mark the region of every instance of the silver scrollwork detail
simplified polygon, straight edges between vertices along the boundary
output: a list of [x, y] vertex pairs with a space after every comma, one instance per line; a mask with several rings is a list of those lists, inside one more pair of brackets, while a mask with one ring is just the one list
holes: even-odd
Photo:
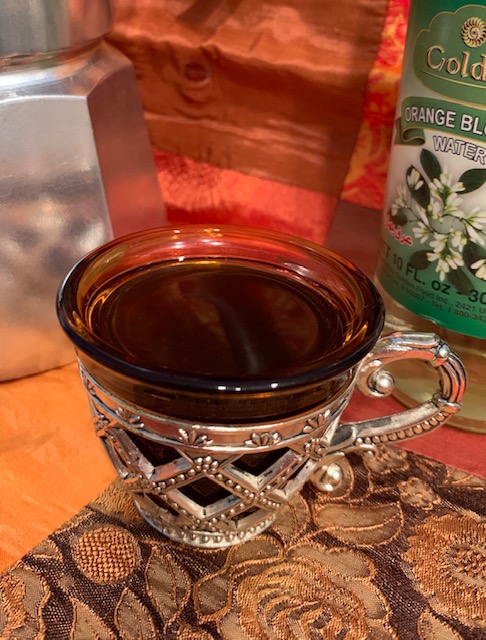
[[115, 413], [122, 422], [138, 429], [144, 429], [144, 423], [142, 420], [141, 416], [131, 411], [125, 407], [119, 406], [115, 409]]

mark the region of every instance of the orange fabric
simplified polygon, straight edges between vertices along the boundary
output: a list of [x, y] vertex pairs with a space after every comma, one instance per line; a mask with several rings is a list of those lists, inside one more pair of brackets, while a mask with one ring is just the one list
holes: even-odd
[[244, 174], [228, 169], [221, 169], [207, 164], [157, 151], [155, 156], [161, 188], [163, 193], [169, 222], [177, 224], [194, 222], [217, 224], [227, 222], [257, 226], [281, 230], [321, 243], [325, 241], [337, 202], [336, 198], [315, 192]]
[[0, 384], [0, 538], [0, 568], [6, 567], [43, 539], [47, 533], [59, 526], [99, 493], [116, 475], [93, 431], [86, 396], [74, 364], [38, 375]]
[[[156, 149], [161, 183], [171, 222], [231, 222], [281, 228], [319, 242], [325, 241], [338, 198], [381, 211], [384, 195], [388, 160], [410, 0], [389, 0], [382, 33], [379, 39], [385, 5], [360, 3], [359, 12], [350, 24], [345, 24], [348, 13], [341, 3], [325, 8], [310, 3], [303, 9], [277, 8], [278, 2], [260, 3], [250, 11], [254, 25], [260, 24], [252, 39], [261, 43], [252, 47], [241, 27], [248, 18], [246, 3], [235, 12], [217, 2], [194, 3], [170, 1], [138, 3], [136, 10], [131, 0], [116, 0], [117, 24], [110, 40], [134, 61], [152, 138]], [[312, 95], [294, 84], [299, 73], [285, 56], [296, 54], [306, 59], [305, 71], [314, 86]], [[360, 79], [346, 95], [346, 110], [338, 95], [340, 83], [356, 72]], [[264, 86], [247, 86], [250, 76], [267, 73]], [[370, 68], [363, 107], [364, 74], [366, 65]], [[369, 32], [364, 40], [356, 35], [356, 29]], [[355, 64], [358, 44], [361, 58], [357, 71]], [[290, 94], [294, 103], [292, 113], [287, 112]], [[229, 110], [237, 120], [228, 126]], [[280, 47], [272, 48], [269, 43], [280, 39]], [[239, 72], [245, 83], [238, 85]], [[302, 45], [306, 33], [310, 43]], [[373, 47], [379, 42], [376, 58]], [[286, 108], [271, 102], [274, 98]], [[289, 27], [292, 15], [296, 23]], [[318, 22], [325, 14], [325, 24]], [[255, 90], [261, 99], [254, 100]], [[317, 15], [318, 24], [311, 23]]]
[[362, 108], [369, 71], [377, 53], [388, 0], [342, 0], [323, 4], [320, 0], [287, 3], [280, 0], [198, 0], [115, 0], [116, 26], [108, 40], [134, 62], [152, 143], [159, 153], [159, 169], [170, 220], [246, 223], [278, 228], [284, 225], [295, 234], [321, 242], [325, 239], [348, 168], [362, 116]]
[[390, 0], [384, 29], [377, 57], [369, 75], [368, 84], [361, 126], [341, 196], [343, 200], [381, 211], [383, 204], [388, 164], [389, 151], [391, 143], [396, 103], [400, 78], [407, 21], [410, 0]]
[[368, 74], [377, 52], [387, 7], [387, 0], [345, 0], [323, 3], [319, 0], [289, 3], [278, 0], [241, 0], [236, 1], [195, 0], [115, 0], [116, 26], [108, 39], [134, 62], [153, 144], [157, 149], [217, 166], [325, 193], [337, 197], [347, 170], [360, 122]]

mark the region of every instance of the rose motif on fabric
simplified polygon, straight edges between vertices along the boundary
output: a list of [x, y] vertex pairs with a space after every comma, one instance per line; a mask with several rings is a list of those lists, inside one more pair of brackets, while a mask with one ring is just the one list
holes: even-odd
[[461, 29], [461, 38], [466, 45], [472, 48], [477, 48], [486, 42], [486, 23], [480, 18], [476, 17], [472, 17], [465, 21]]
[[236, 637], [246, 640], [262, 640], [266, 638], [369, 638], [373, 637], [392, 638], [392, 633], [388, 625], [389, 607], [382, 595], [371, 582], [375, 570], [369, 559], [357, 552], [344, 549], [330, 549], [325, 552], [314, 546], [306, 544], [292, 548], [280, 562], [262, 564], [257, 572], [250, 565], [233, 583], [233, 605], [219, 625], [222, 636], [229, 640]]
[[310, 537], [303, 542], [283, 547], [271, 536], [263, 536], [231, 550], [225, 567], [219, 573], [203, 578], [193, 589], [194, 602], [200, 623], [216, 622], [220, 636], [226, 640], [263, 640], [269, 638], [297, 638], [302, 639], [321, 638], [395, 638], [389, 621], [391, 610], [384, 596], [376, 586], [376, 569], [371, 560], [359, 551], [343, 548], [323, 548]]
[[128, 523], [132, 524], [137, 522], [142, 523], [143, 519], [138, 510], [130, 494], [126, 489], [122, 479], [117, 479], [93, 501], [93, 504], [99, 512], [116, 518], [122, 523]]
[[415, 534], [409, 538], [409, 549], [405, 555], [415, 579], [437, 613], [457, 619], [470, 626], [486, 629], [486, 520], [481, 520], [468, 515], [449, 514], [442, 516], [432, 517], [415, 528]]

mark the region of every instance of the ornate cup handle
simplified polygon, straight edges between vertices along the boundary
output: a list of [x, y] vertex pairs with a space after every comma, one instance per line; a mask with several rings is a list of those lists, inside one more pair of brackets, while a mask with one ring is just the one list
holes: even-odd
[[373, 351], [368, 354], [362, 362], [357, 373], [357, 387], [364, 395], [380, 398], [388, 395], [393, 391], [394, 383], [393, 376], [384, 368], [391, 363], [410, 358], [422, 360], [434, 367], [438, 375], [439, 387], [430, 400], [418, 406], [397, 414], [378, 419], [366, 420], [355, 424], [356, 432], [356, 445], [373, 444], [415, 437], [444, 423], [449, 417], [460, 409], [466, 383], [466, 372], [460, 359], [440, 337], [431, 333], [408, 333], [404, 332], [391, 334], [380, 339]]
[[339, 482], [341, 473], [337, 459], [351, 449], [374, 450], [378, 444], [404, 440], [422, 435], [445, 423], [449, 417], [459, 411], [466, 384], [466, 372], [460, 359], [440, 337], [432, 333], [397, 332], [381, 338], [373, 350], [362, 360], [357, 373], [356, 386], [364, 395], [379, 398], [390, 395], [394, 388], [393, 376], [384, 368], [391, 363], [410, 358], [422, 360], [436, 369], [440, 386], [428, 401], [402, 412], [383, 417], [339, 425], [335, 431], [328, 450], [328, 454], [314, 474], [313, 483], [321, 490], [332, 491]]

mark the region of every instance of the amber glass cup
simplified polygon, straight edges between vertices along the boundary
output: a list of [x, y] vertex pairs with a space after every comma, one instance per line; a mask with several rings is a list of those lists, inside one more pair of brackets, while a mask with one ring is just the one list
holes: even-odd
[[[186, 225], [161, 228], [119, 238], [87, 255], [73, 267], [58, 291], [59, 322], [75, 346], [94, 421], [95, 430], [142, 515], [165, 536], [190, 545], [211, 548], [228, 546], [250, 538], [269, 527], [281, 507], [310, 479], [321, 489], [330, 491], [340, 478], [339, 457], [354, 448], [372, 449], [381, 443], [426, 434], [459, 409], [465, 382], [463, 367], [455, 354], [434, 334], [402, 333], [380, 338], [384, 321], [383, 300], [369, 279], [346, 259], [296, 237], [252, 227]], [[437, 370], [438, 390], [428, 402], [400, 414], [354, 424], [340, 423], [341, 414], [356, 386], [366, 394], [380, 397], [393, 391], [393, 380], [384, 365], [409, 357], [421, 359]]]

